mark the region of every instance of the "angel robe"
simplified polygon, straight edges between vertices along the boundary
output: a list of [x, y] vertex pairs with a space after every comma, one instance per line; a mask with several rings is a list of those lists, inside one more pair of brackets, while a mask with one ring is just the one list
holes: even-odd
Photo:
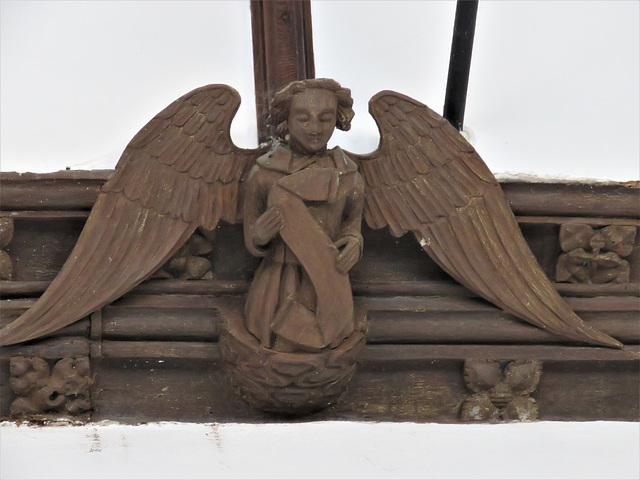
[[[354, 331], [353, 303], [348, 274], [339, 272], [336, 267], [336, 258], [339, 252], [334, 243], [346, 237], [356, 239], [362, 256], [361, 222], [364, 202], [364, 183], [355, 163], [337, 147], [322, 155], [299, 156], [282, 144], [278, 144], [268, 153], [257, 160], [245, 183], [244, 216], [245, 245], [252, 254], [263, 258], [252, 283], [245, 308], [245, 326], [264, 346], [283, 351], [316, 351], [337, 346]], [[276, 206], [283, 216], [283, 229], [265, 246], [256, 246], [253, 231], [256, 220], [271, 206]]]

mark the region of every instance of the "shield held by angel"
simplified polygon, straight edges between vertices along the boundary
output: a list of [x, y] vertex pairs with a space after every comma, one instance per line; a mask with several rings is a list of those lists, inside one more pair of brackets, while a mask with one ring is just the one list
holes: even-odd
[[293, 82], [275, 95], [270, 116], [278, 134], [269, 148], [238, 149], [230, 138], [230, 126], [241, 101], [236, 91], [225, 85], [207, 85], [182, 96], [154, 117], [127, 145], [112, 177], [103, 187], [73, 251], [54, 281], [32, 308], [0, 332], [2, 346], [37, 338], [66, 326], [122, 296], [157, 270], [183, 245], [198, 227], [214, 229], [220, 220], [232, 223], [244, 222], [245, 248], [262, 259], [242, 311], [227, 316], [220, 343], [228, 372], [244, 399], [264, 410], [299, 412], [321, 408], [334, 401], [352, 376], [364, 338], [364, 316], [354, 310], [348, 272], [362, 256], [363, 242], [360, 230], [362, 216], [372, 229], [387, 227], [396, 238], [410, 231], [430, 257], [457, 281], [495, 305], [529, 323], [570, 340], [599, 346], [622, 347], [616, 340], [584, 323], [561, 298], [529, 249], [498, 182], [472, 146], [445, 119], [421, 103], [397, 92], [383, 91], [373, 97], [368, 106], [382, 136], [377, 150], [364, 156], [326, 147], [335, 127], [348, 131], [353, 114], [350, 91], [329, 78]]

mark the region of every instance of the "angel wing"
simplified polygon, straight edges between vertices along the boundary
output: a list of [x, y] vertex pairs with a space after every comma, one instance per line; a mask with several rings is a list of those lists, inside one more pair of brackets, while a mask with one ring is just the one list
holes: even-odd
[[572, 340], [610, 347], [622, 347], [621, 343], [584, 323], [563, 300], [539, 266], [522, 235], [515, 218], [497, 181], [475, 150], [448, 121], [419, 102], [395, 92], [383, 91], [371, 98], [369, 109], [380, 129], [381, 141], [377, 150], [366, 156], [350, 155], [358, 163], [366, 184], [365, 219], [370, 227], [378, 229], [388, 225], [394, 237], [412, 231], [425, 251], [447, 272], [465, 286], [504, 310], [534, 325]]
[[212, 230], [220, 219], [233, 223], [238, 222], [241, 211], [240, 185], [262, 150], [245, 150], [235, 147], [230, 136], [230, 125], [240, 104], [239, 93], [225, 85], [209, 85], [194, 90], [175, 101], [154, 117], [129, 143], [116, 166], [116, 173], [103, 187], [72, 253], [53, 282], [31, 309], [0, 331], [0, 345], [8, 345], [40, 337], [70, 324], [123, 295], [144, 280], [167, 261], [186, 241], [199, 225]]

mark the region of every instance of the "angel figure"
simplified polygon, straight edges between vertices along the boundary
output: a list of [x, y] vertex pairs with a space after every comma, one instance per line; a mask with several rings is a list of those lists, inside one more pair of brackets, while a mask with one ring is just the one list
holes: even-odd
[[253, 280], [245, 310], [246, 328], [265, 346], [288, 351], [314, 351], [329, 347], [335, 348], [354, 331], [354, 310], [347, 273], [361, 257], [363, 242], [360, 231], [364, 198], [364, 183], [356, 165], [339, 147], [327, 151], [327, 143], [336, 127], [348, 131], [353, 113], [350, 92], [332, 80], [320, 79], [290, 84], [275, 96], [272, 108], [272, 120], [283, 134], [268, 153], [259, 158], [249, 174], [245, 184], [244, 217], [245, 244], [250, 253], [264, 258]]
[[[213, 230], [220, 220], [235, 224], [244, 218], [245, 244], [252, 254], [264, 257], [250, 290], [240, 330], [233, 326], [220, 342], [232, 371], [243, 370], [245, 386], [255, 386], [255, 369], [283, 357], [286, 361], [263, 373], [261, 380], [285, 387], [268, 408], [291, 404], [298, 393], [284, 373], [294, 376], [306, 369], [290, 362], [302, 357], [317, 366], [319, 358], [340, 363], [338, 352], [345, 353], [347, 370], [330, 375], [325, 372], [341, 370], [331, 363], [317, 368], [298, 385], [331, 385], [347, 381], [355, 366], [350, 353], [364, 334], [354, 316], [348, 273], [362, 254], [361, 214], [372, 229], [388, 227], [395, 237], [411, 232], [425, 251], [453, 278], [498, 307], [534, 325], [571, 340], [601, 346], [622, 347], [618, 341], [584, 323], [561, 298], [527, 246], [499, 184], [473, 147], [442, 117], [418, 101], [392, 91], [379, 92], [368, 105], [382, 135], [378, 149], [365, 156], [326, 147], [335, 127], [348, 130], [353, 113], [350, 92], [329, 78], [293, 82], [275, 96], [270, 117], [280, 133], [269, 149], [241, 150], [230, 141], [230, 124], [241, 102], [238, 93], [226, 85], [207, 85], [182, 96], [153, 118], [129, 143], [116, 167], [116, 174], [104, 185], [74, 249], [55, 280], [31, 309], [0, 332], [0, 344], [7, 345], [34, 339], [60, 329], [122, 296], [162, 266], [186, 241], [198, 226]], [[246, 347], [264, 356], [249, 368], [239, 354]], [[257, 404], [264, 391], [251, 392]]]

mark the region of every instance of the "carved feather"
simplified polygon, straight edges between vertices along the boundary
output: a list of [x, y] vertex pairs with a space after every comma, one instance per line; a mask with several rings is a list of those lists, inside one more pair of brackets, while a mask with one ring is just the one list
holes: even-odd
[[411, 231], [424, 249], [441, 267], [458, 281], [502, 309], [532, 324], [569, 339], [596, 345], [622, 347], [621, 343], [584, 323], [562, 299], [540, 267], [525, 241], [498, 182], [472, 146], [442, 117], [417, 101], [395, 92], [383, 91], [373, 97], [370, 103], [370, 111], [377, 123], [381, 134], [381, 143], [376, 151], [366, 156], [350, 155], [357, 161], [367, 186], [365, 210], [365, 219], [370, 227], [377, 229], [388, 225], [394, 237]]
[[197, 89], [176, 100], [153, 118], [129, 143], [116, 166], [116, 173], [103, 187], [73, 251], [56, 278], [34, 306], [0, 332], [0, 345], [8, 345], [40, 337], [70, 324], [123, 295], [158, 269], [182, 246], [199, 225], [212, 230], [221, 219], [234, 224], [240, 220], [241, 206], [239, 197], [240, 185], [262, 150], [245, 150], [235, 147], [230, 137], [230, 125], [240, 104], [239, 93], [225, 85], [209, 85]]

